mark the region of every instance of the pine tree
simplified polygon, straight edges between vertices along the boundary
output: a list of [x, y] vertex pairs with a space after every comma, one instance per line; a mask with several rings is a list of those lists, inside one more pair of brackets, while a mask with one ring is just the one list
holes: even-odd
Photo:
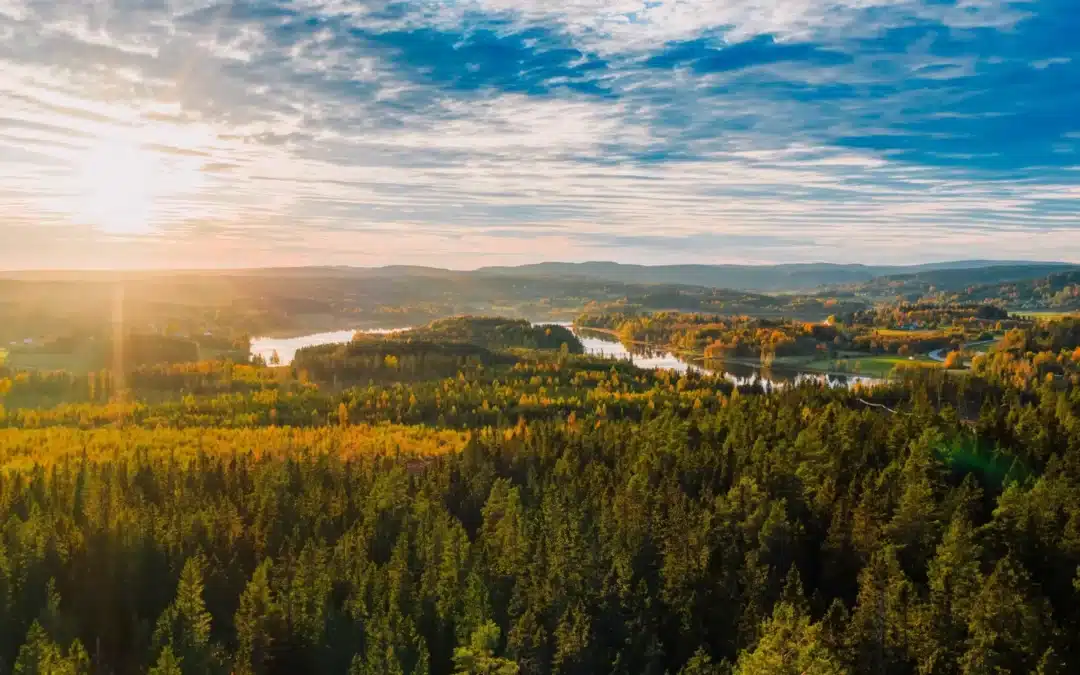
[[712, 659], [709, 655], [703, 648], [699, 647], [685, 665], [679, 670], [678, 675], [724, 675], [725, 671], [723, 667], [714, 663]]
[[812, 625], [809, 618], [795, 607], [785, 602], [779, 602], [776, 607], [771, 618], [764, 623], [757, 646], [751, 651], [745, 651], [740, 655], [734, 670], [735, 675], [842, 675], [848, 672], [843, 665], [840, 656], [830, 650], [821, 638], [821, 626]]
[[493, 611], [488, 587], [479, 571], [475, 569], [470, 571], [465, 582], [465, 593], [463, 599], [463, 605], [457, 624], [458, 642], [463, 643], [470, 639], [476, 630], [485, 625], [491, 620]]
[[931, 673], [953, 668], [963, 651], [972, 604], [984, 583], [980, 568], [981, 548], [975, 540], [975, 533], [962, 510], [952, 521], [928, 566], [928, 580], [930, 595], [925, 620], [920, 627], [918, 659], [921, 672]]
[[364, 655], [356, 655], [353, 659], [349, 671], [349, 675], [406, 675], [406, 671], [402, 664], [402, 656], [396, 647], [396, 641], [389, 624], [389, 618], [384, 616], [376, 622], [369, 622], [366, 626], [366, 646]]
[[453, 658], [455, 675], [517, 675], [519, 671], [518, 665], [512, 661], [504, 658], [499, 658], [494, 655], [499, 643], [500, 631], [497, 625], [492, 622], [488, 622], [476, 629], [470, 637], [469, 644], [455, 649]]
[[940, 444], [939, 435], [928, 432], [913, 444], [900, 476], [902, 491], [895, 513], [887, 529], [889, 539], [899, 547], [899, 553], [905, 561], [909, 563], [908, 569], [922, 569], [938, 535], [937, 503], [934, 496], [940, 480], [938, 463], [933, 454], [933, 448]]
[[528, 536], [526, 531], [519, 488], [511, 486], [510, 482], [501, 478], [493, 483], [488, 500], [483, 509], [483, 539], [490, 565], [496, 573], [507, 577], [523, 573], [528, 559]]
[[532, 675], [550, 672], [549, 664], [550, 656], [548, 648], [549, 637], [548, 633], [542, 624], [535, 608], [527, 607], [517, 619], [508, 634], [507, 652], [515, 662], [519, 664], [522, 672]]
[[574, 665], [583, 661], [590, 642], [591, 627], [589, 617], [580, 605], [576, 605], [566, 610], [555, 629], [555, 648], [554, 661], [556, 671], [561, 672], [572, 670]]
[[913, 586], [904, 574], [896, 558], [895, 548], [890, 546], [876, 552], [860, 576], [860, 587], [857, 604], [853, 613], [849, 639], [854, 652], [859, 672], [886, 674], [905, 671], [913, 636], [911, 628], [915, 595]]
[[19, 651], [14, 670], [14, 675], [88, 675], [91, 669], [89, 656], [80, 642], [76, 640], [65, 650], [50, 637], [40, 622], [35, 621], [29, 630], [25, 641]]
[[238, 647], [234, 670], [236, 674], [260, 675], [266, 671], [266, 666], [271, 656], [271, 648], [283, 625], [283, 617], [281, 609], [270, 586], [269, 575], [272, 562], [268, 560], [258, 566], [240, 598], [239, 606], [234, 619], [237, 633]]
[[791, 605], [799, 615], [808, 615], [810, 610], [809, 605], [806, 599], [800, 575], [797, 567], [792, 564], [787, 574], [784, 587], [779, 602], [785, 603]]
[[182, 659], [177, 658], [170, 645], [166, 645], [162, 650], [154, 666], [148, 671], [148, 675], [185, 675], [182, 666]]
[[970, 609], [968, 649], [961, 660], [961, 672], [965, 675], [975, 675], [985, 672], [1031, 672], [1035, 670], [1047, 647], [1046, 642], [1051, 635], [1049, 606], [1043, 598], [1032, 597], [1027, 571], [1008, 555], [999, 561], [973, 601]]
[[204, 578], [206, 567], [205, 559], [200, 555], [189, 557], [182, 570], [175, 598], [159, 619], [153, 637], [154, 644], [160, 651], [170, 646], [177, 659], [185, 664], [185, 670], [192, 672], [212, 672], [217, 666], [216, 651], [210, 640], [212, 618], [206, 607], [204, 597]]

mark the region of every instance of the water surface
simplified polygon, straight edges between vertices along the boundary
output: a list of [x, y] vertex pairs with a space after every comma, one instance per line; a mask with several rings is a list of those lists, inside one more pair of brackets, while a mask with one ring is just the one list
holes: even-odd
[[[670, 352], [641, 349], [631, 349], [606, 333], [577, 329], [568, 323], [557, 323], [572, 330], [582, 343], [587, 354], [621, 360], [628, 360], [640, 368], [672, 370], [681, 373], [690, 371], [720, 375], [739, 385], [759, 385], [766, 389], [781, 385], [811, 381], [823, 382], [833, 386], [850, 386], [856, 383], [869, 384], [881, 383], [879, 379], [856, 376], [842, 376], [794, 370], [768, 369], [740, 364], [724, 364], [722, 368], [708, 368], [701, 364], [689, 362]], [[291, 365], [298, 350], [305, 347], [350, 342], [356, 333], [385, 334], [409, 330], [410, 326], [393, 329], [365, 329], [325, 332], [289, 338], [254, 338], [251, 342], [251, 354], [261, 356], [269, 363], [276, 351], [281, 365]], [[539, 325], [550, 325], [549, 321]]]
[[851, 386], [857, 383], [868, 385], [880, 383], [880, 379], [861, 376], [848, 376], [806, 371], [758, 367], [742, 364], [727, 364], [715, 368], [688, 361], [670, 352], [635, 348], [629, 349], [609, 334], [573, 328], [570, 324], [560, 324], [572, 329], [584, 346], [588, 354], [630, 361], [639, 367], [649, 369], [667, 369], [682, 373], [687, 371], [719, 375], [739, 385], [759, 385], [767, 390], [780, 385], [796, 384], [813, 381], [825, 383], [831, 386]]
[[294, 359], [297, 351], [305, 347], [333, 344], [341, 344], [350, 342], [356, 333], [385, 334], [402, 330], [408, 330], [408, 327], [398, 329], [365, 329], [325, 332], [289, 338], [277, 338], [257, 337], [252, 339], [250, 352], [253, 357], [260, 356], [269, 364], [274, 353], [277, 354], [281, 365], [290, 365]]

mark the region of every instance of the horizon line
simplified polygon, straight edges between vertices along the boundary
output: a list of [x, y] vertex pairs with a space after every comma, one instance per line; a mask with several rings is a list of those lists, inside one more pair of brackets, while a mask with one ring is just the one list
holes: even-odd
[[567, 261], [551, 260], [515, 265], [490, 265], [465, 268], [443, 267], [401, 263], [381, 265], [308, 265], [278, 266], [272, 265], [225, 267], [192, 267], [122, 268], [118, 267], [40, 268], [14, 268], [0, 269], [0, 275], [17, 274], [47, 274], [106, 273], [123, 274], [237, 272], [328, 270], [360, 270], [373, 271], [400, 268], [465, 273], [489, 270], [516, 269], [554, 265], [584, 266], [589, 265], [608, 265], [656, 269], [671, 268], [761, 268], [820, 266], [876, 268], [915, 268], [933, 265], [950, 265], [979, 264], [983, 267], [1037, 265], [1080, 266], [1080, 261], [1029, 259], [995, 259], [974, 258], [934, 260], [914, 263], [833, 262], [821, 260], [798, 261], [777, 263], [748, 262], [744, 263], [665, 263], [659, 264], [627, 263], [610, 260]]

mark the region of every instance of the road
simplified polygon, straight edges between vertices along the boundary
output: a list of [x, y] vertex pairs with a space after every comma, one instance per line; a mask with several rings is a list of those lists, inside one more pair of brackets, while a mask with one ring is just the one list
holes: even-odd
[[[948, 351], [953, 351], [949, 348], [941, 348], [943, 349], [934, 350], [928, 353], [928, 357], [932, 360], [938, 362], [944, 362], [946, 359], [945, 353]], [[962, 345], [961, 349], [965, 349], [998, 342], [997, 337], [995, 339], [973, 342]]]

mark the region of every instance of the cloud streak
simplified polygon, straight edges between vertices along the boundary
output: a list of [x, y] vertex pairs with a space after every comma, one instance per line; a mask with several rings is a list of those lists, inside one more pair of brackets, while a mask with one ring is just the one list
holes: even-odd
[[[462, 266], [597, 257], [639, 262], [838, 260], [897, 262], [964, 257], [1080, 258], [1080, 44], [1080, 19], [1068, 0], [1006, 3], [988, 0], [737, 0], [531, 2], [524, 0], [386, 3], [333, 0], [247, 3], [188, 0], [0, 0], [0, 263], [2, 267], [414, 263]], [[135, 207], [149, 202], [141, 227], [118, 227]], [[115, 186], [126, 178], [147, 192], [138, 199]]]

